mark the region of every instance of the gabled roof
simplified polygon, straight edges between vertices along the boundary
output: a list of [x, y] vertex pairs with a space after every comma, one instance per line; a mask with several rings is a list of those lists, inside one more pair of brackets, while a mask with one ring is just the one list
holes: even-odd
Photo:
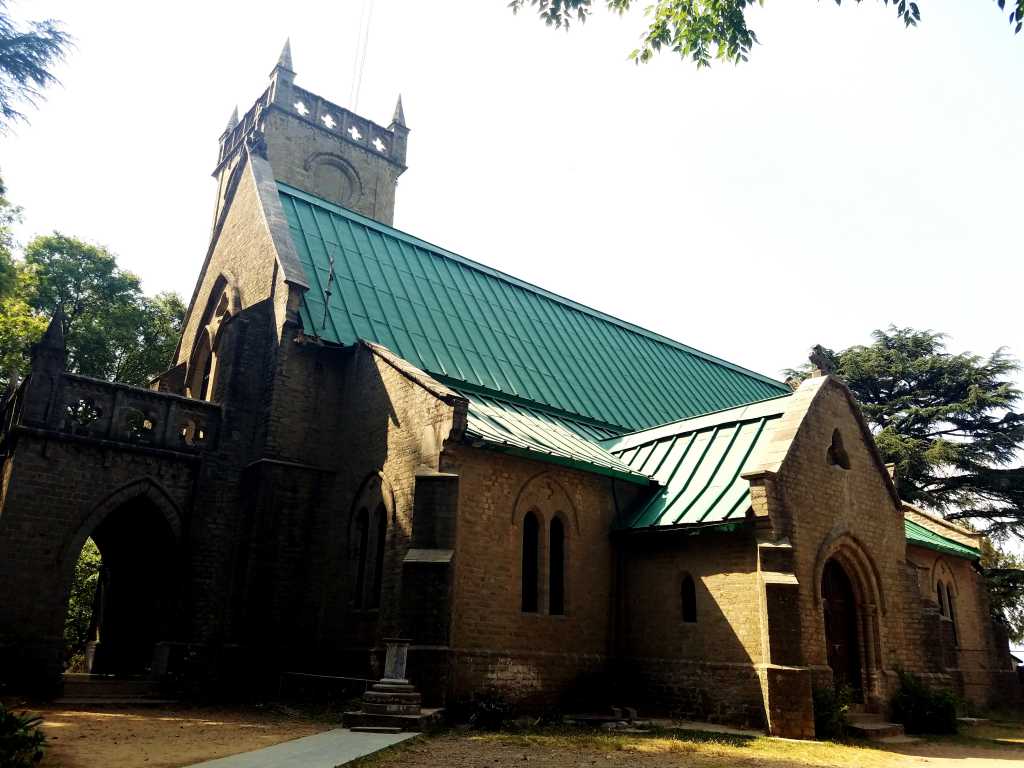
[[279, 183], [280, 200], [309, 286], [299, 311], [305, 332], [327, 341], [347, 345], [363, 339], [379, 343], [452, 387], [465, 383], [476, 389], [568, 413], [618, 431], [641, 428], [787, 393], [789, 389], [783, 384], [569, 300]]
[[791, 396], [784, 396], [690, 419], [603, 441], [602, 446], [633, 470], [650, 476], [664, 487], [631, 517], [620, 522], [619, 529], [659, 529], [743, 520], [751, 506], [750, 485], [741, 475], [756, 451], [767, 442], [765, 437], [771, 424], [781, 419]]
[[927, 548], [947, 554], [974, 560], [980, 559], [980, 551], [941, 535], [909, 519], [904, 518], [905, 531], [907, 543]]

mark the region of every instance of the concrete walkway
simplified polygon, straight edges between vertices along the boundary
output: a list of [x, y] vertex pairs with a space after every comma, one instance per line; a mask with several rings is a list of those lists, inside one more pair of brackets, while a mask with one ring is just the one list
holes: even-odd
[[371, 754], [418, 735], [414, 733], [383, 734], [354, 732], [341, 728], [286, 742], [262, 749], [196, 764], [187, 768], [336, 768], [356, 759]]

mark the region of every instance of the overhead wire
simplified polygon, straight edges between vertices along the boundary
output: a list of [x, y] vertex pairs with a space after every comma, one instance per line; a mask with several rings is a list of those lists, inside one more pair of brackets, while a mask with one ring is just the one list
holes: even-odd
[[357, 111], [367, 54], [374, 4], [375, 0], [364, 0], [361, 10], [353, 63], [352, 87], [350, 93], [350, 103], [353, 111]]

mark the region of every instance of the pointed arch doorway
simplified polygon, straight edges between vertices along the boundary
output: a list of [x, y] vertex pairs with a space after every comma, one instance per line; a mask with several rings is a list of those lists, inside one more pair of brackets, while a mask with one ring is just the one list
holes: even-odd
[[826, 564], [823, 572], [821, 593], [823, 603], [825, 636], [828, 664], [832, 670], [835, 687], [844, 686], [849, 688], [855, 702], [863, 702], [863, 693], [861, 647], [858, 627], [860, 626], [857, 603], [852, 583], [846, 572], [837, 560], [831, 558]]
[[[132, 677], [149, 673], [157, 642], [174, 640], [181, 593], [180, 516], [158, 488], [147, 480], [129, 485], [109, 497], [94, 510], [67, 547], [62, 569], [65, 597], [69, 597], [79, 555], [87, 537], [96, 545], [102, 562], [92, 602], [89, 629], [88, 671], [96, 674]], [[68, 606], [66, 600], [61, 607], [61, 624], [66, 623]]]

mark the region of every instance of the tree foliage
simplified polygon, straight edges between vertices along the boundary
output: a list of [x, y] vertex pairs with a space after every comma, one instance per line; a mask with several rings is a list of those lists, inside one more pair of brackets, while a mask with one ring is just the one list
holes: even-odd
[[[972, 520], [997, 537], [1007, 532], [1024, 533], [1024, 467], [1014, 465], [1020, 461], [1018, 452], [1024, 445], [1024, 413], [1017, 411], [1023, 395], [1012, 380], [1021, 368], [1002, 348], [985, 357], [967, 353], [947, 353], [943, 333], [890, 326], [887, 330], [875, 330], [872, 344], [855, 346], [838, 353], [825, 350], [834, 360], [836, 371], [858, 399], [884, 461], [896, 463], [900, 494], [905, 500], [937, 510], [952, 520]], [[798, 379], [809, 374], [806, 368], [786, 372]]]
[[58, 233], [35, 238], [25, 249], [21, 298], [35, 317], [48, 316], [59, 306], [64, 314], [64, 332], [68, 353], [68, 370], [85, 375], [141, 385], [166, 368], [174, 349], [185, 311], [182, 301], [174, 294], [166, 293], [146, 298], [136, 276], [119, 268], [114, 256], [104, 248]]
[[35, 107], [41, 99], [43, 89], [58, 82], [51, 69], [65, 57], [72, 43], [71, 39], [56, 20], [31, 21], [22, 25], [13, 20], [7, 10], [8, 0], [0, 0], [0, 131], [11, 123], [25, 118], [18, 105], [24, 103]]
[[0, 178], [0, 300], [10, 295], [16, 287], [17, 273], [13, 258], [15, 243], [13, 226], [21, 220], [21, 209], [10, 202], [6, 195], [6, 187]]
[[981, 563], [986, 578], [992, 614], [997, 618], [1001, 618], [1006, 625], [1011, 642], [1024, 644], [1024, 557], [1000, 547], [987, 539], [983, 539]]
[[90, 640], [89, 633], [92, 624], [95, 601], [102, 563], [100, 552], [90, 537], [85, 543], [77, 560], [70, 590], [64, 629], [65, 658], [69, 659], [84, 652], [86, 644]]
[[[747, 11], [754, 5], [763, 5], [763, 0], [654, 0], [646, 8], [649, 24], [642, 37], [641, 46], [630, 54], [635, 61], [646, 62], [665, 48], [684, 58], [690, 58], [700, 67], [709, 66], [713, 58], [733, 62], [746, 61], [754, 44], [758, 42], [757, 34], [747, 24]], [[559, 28], [568, 28], [575, 22], [584, 22], [601, 0], [512, 0], [509, 4], [514, 13], [531, 6], [546, 24]], [[919, 5], [911, 0], [881, 0], [886, 6], [891, 6], [906, 26], [915, 26], [921, 18]], [[1020, 33], [1024, 20], [1024, 0], [1010, 0], [1009, 21], [1015, 33]], [[619, 14], [624, 14], [638, 4], [633, 0], [603, 0], [608, 9]], [[1006, 12], [1006, 0], [995, 0], [999, 9]]]

